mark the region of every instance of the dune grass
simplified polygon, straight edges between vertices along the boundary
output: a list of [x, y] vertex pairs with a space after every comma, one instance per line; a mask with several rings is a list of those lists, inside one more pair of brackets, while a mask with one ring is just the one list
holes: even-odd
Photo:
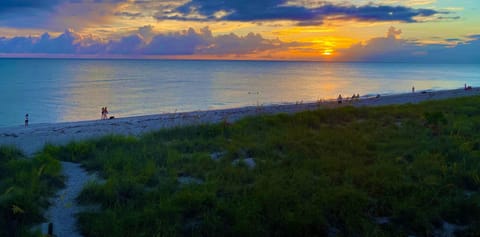
[[[88, 183], [78, 200], [84, 204], [101, 204], [101, 211], [83, 213], [79, 216], [81, 232], [86, 236], [405, 236], [409, 235], [428, 236], [449, 232], [443, 226], [455, 226], [450, 229], [460, 236], [480, 236], [480, 96], [410, 105], [392, 106], [373, 108], [353, 108], [325, 109], [293, 115], [259, 116], [245, 119], [232, 124], [225, 123], [164, 130], [137, 138], [116, 136], [70, 144], [64, 147], [47, 146], [40, 155], [81, 163], [89, 170], [98, 172], [103, 181]], [[253, 158], [255, 166], [248, 165], [245, 158]]]
[[38, 155], [32, 158], [26, 158], [19, 150], [9, 147], [0, 147], [0, 232], [0, 236], [39, 236], [42, 234], [32, 232], [32, 227], [44, 221], [42, 214], [48, 205], [48, 197], [52, 196], [55, 190], [61, 187], [63, 183], [63, 179], [61, 175], [61, 167], [60, 162], [52, 157], [45, 154]]

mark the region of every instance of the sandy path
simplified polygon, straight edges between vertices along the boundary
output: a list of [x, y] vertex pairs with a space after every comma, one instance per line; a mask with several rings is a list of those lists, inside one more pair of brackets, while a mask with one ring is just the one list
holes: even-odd
[[[80, 193], [83, 187], [90, 179], [85, 170], [78, 164], [66, 162], [62, 162], [63, 172], [66, 177], [65, 189], [59, 191], [54, 199], [52, 204], [46, 213], [47, 222], [53, 223], [53, 232], [55, 236], [62, 237], [78, 237], [82, 236], [78, 231], [76, 225], [76, 214], [82, 211], [82, 208], [77, 205], [75, 199]], [[48, 223], [42, 225], [42, 233], [47, 234]]]
[[205, 111], [151, 115], [134, 117], [118, 118], [111, 120], [103, 120], [72, 122], [49, 124], [33, 124], [26, 128], [22, 126], [0, 128], [0, 144], [5, 145], [13, 145], [18, 147], [24, 151], [27, 155], [31, 155], [40, 150], [45, 144], [50, 143], [58, 145], [64, 145], [71, 141], [76, 141], [113, 134], [124, 135], [131, 135], [136, 136], [144, 133], [158, 130], [162, 128], [180, 126], [221, 122], [225, 120], [231, 122], [249, 116], [261, 114], [296, 113], [296, 112], [348, 105], [359, 106], [378, 106], [395, 104], [416, 103], [431, 100], [435, 100], [458, 97], [480, 95], [480, 88], [475, 88], [467, 91], [462, 89], [428, 92], [421, 92], [382, 96], [379, 98], [364, 98], [354, 103], [342, 103], [340, 106], [335, 100], [330, 101], [294, 104], [271, 105], [258, 107], [254, 106], [248, 107], [229, 109]]

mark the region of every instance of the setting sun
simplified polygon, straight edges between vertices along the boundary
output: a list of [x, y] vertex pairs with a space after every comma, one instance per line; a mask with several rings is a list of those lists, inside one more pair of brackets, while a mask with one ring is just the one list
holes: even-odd
[[333, 53], [333, 49], [324, 49], [322, 55], [327, 56], [331, 56]]

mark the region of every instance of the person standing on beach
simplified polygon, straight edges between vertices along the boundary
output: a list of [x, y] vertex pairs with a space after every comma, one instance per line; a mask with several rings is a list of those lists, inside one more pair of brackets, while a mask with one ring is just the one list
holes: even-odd
[[25, 127], [28, 127], [29, 117], [28, 112], [25, 116]]
[[105, 109], [103, 106], [101, 109], [101, 120], [105, 119], [104, 118], [105, 113]]
[[412, 93], [416, 92], [415, 91], [415, 87], [413, 85], [412, 87]]
[[343, 99], [340, 93], [337, 99], [339, 105], [340, 104], [341, 104]]

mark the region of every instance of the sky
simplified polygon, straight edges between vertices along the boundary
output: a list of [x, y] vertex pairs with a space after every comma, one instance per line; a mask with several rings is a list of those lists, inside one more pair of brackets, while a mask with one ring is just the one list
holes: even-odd
[[480, 63], [480, 13], [480, 1], [476, 0], [1, 0], [0, 5], [0, 57], [69, 57], [92, 58], [160, 58], [184, 59], [295, 60], [380, 62], [472, 63]]

